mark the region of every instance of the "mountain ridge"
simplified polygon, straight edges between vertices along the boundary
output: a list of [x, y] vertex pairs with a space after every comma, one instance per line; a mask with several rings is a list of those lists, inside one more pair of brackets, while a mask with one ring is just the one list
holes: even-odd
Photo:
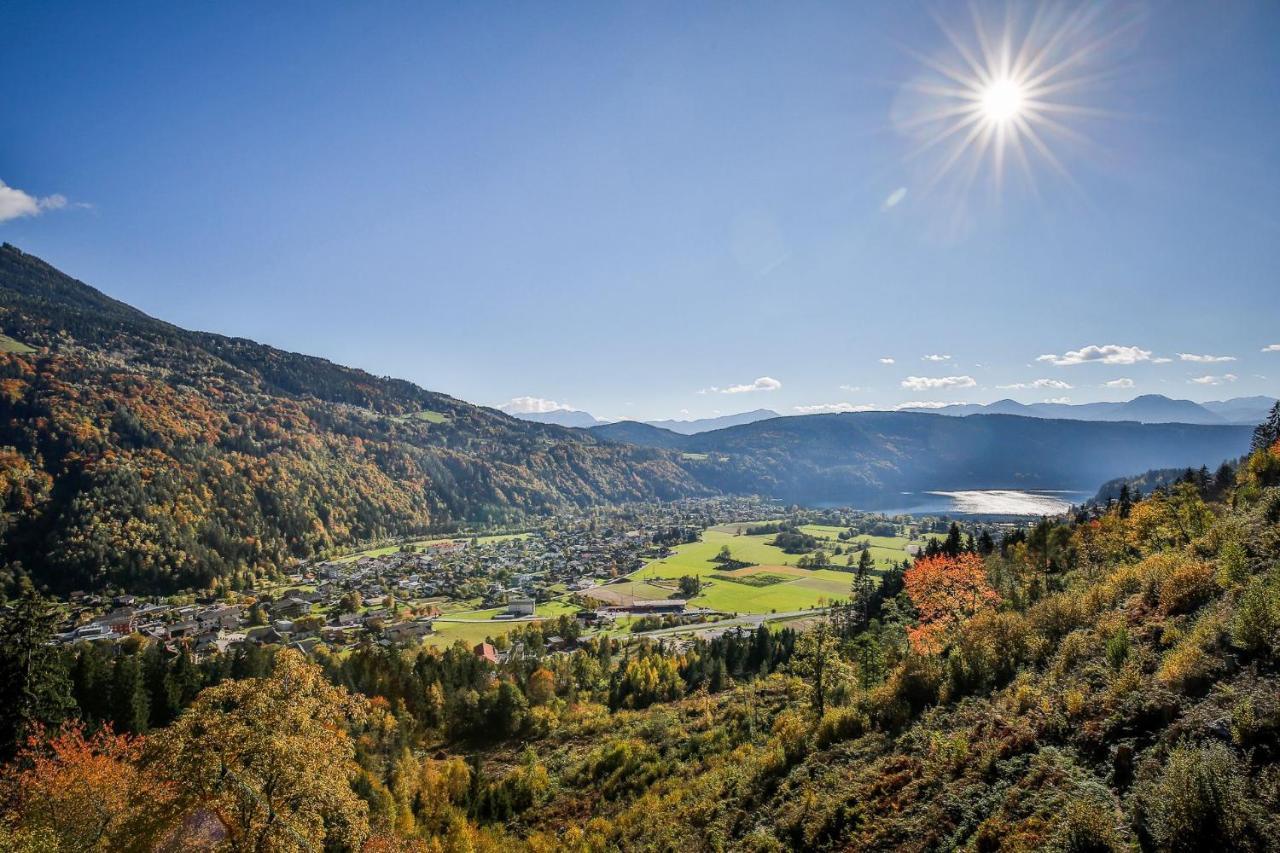
[[1129, 420], [1141, 423], [1178, 423], [1255, 425], [1265, 419], [1268, 410], [1275, 400], [1261, 395], [1202, 403], [1171, 398], [1158, 394], [1146, 394], [1122, 402], [1098, 402], [1074, 404], [1049, 402], [1025, 404], [1006, 398], [987, 404], [955, 404], [938, 408], [912, 407], [904, 411], [962, 417], [977, 414], [1015, 414], [1040, 418], [1116, 422]]
[[117, 301], [6, 243], [0, 250], [0, 330], [25, 350], [0, 352], [0, 471], [6, 482], [0, 540], [5, 582], [26, 574], [60, 589], [116, 586], [168, 590], [219, 583], [243, 584], [291, 562], [384, 536], [448, 529], [459, 523], [506, 523], [534, 514], [600, 502], [665, 499], [710, 494], [670, 453], [603, 442], [583, 431], [529, 423], [412, 384], [238, 338], [184, 330]]

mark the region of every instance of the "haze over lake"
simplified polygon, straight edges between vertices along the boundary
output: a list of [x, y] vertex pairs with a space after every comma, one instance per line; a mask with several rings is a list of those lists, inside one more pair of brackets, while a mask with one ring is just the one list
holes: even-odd
[[994, 490], [927, 491], [903, 493], [895, 507], [877, 510], [888, 515], [899, 514], [999, 515], [1006, 516], [1031, 516], [1058, 515], [1068, 511], [1073, 504], [1079, 504], [1092, 496], [1085, 492], [1060, 490], [1021, 490], [1000, 489]]

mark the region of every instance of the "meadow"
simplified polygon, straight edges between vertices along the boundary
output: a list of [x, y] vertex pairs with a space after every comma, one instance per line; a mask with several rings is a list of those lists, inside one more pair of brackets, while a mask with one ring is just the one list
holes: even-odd
[[[691, 606], [706, 607], [731, 613], [757, 613], [790, 612], [819, 606], [835, 599], [849, 598], [853, 572], [834, 569], [802, 569], [794, 566], [800, 555], [788, 554], [770, 544], [773, 535], [751, 536], [739, 533], [746, 525], [723, 525], [705, 531], [701, 540], [676, 547], [670, 556], [650, 563], [627, 578], [626, 582], [607, 586], [605, 590], [611, 593], [643, 599], [673, 597], [676, 593], [675, 581], [684, 576], [697, 576], [702, 582], [701, 594], [689, 600]], [[877, 573], [906, 557], [907, 537], [869, 537], [872, 541], [872, 556], [876, 559]], [[726, 574], [725, 567], [713, 560], [726, 545], [733, 559], [756, 565], [726, 573], [741, 577], [756, 575], [780, 577], [777, 582], [757, 585], [712, 577], [717, 574]], [[841, 528], [808, 526], [804, 532], [833, 539], [830, 547], [840, 543], [834, 538]], [[842, 555], [835, 560], [844, 563]]]
[[526, 533], [484, 535], [476, 537], [464, 534], [448, 537], [439, 537], [416, 540], [368, 549], [342, 557], [336, 559], [335, 562], [350, 562], [365, 557], [379, 557], [399, 552], [405, 545], [409, 545], [420, 548], [430, 545], [458, 541], [468, 541], [475, 537], [479, 543], [495, 542], [516, 539], [526, 538], [532, 534]]

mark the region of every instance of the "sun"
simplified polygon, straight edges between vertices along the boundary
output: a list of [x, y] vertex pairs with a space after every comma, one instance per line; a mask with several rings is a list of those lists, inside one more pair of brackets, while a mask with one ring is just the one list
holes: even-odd
[[904, 48], [924, 66], [913, 81], [903, 84], [904, 95], [895, 106], [894, 121], [899, 130], [918, 141], [909, 158], [925, 164], [924, 189], [931, 189], [947, 182], [962, 197], [981, 174], [990, 177], [996, 191], [1004, 187], [1006, 172], [1016, 172], [1034, 192], [1036, 165], [1045, 166], [1072, 184], [1063, 153], [1097, 152], [1092, 139], [1083, 132], [1083, 123], [1119, 117], [1095, 102], [1119, 77], [1112, 50], [1126, 43], [1138, 20], [1121, 13], [1113, 18], [1102, 6], [1043, 3], [1032, 6], [1009, 5], [1003, 14], [989, 14], [974, 2], [967, 24], [936, 17], [946, 42], [941, 52], [927, 54]]
[[1006, 77], [991, 81], [979, 92], [979, 101], [980, 107], [987, 121], [994, 124], [1001, 124], [1013, 121], [1023, 113], [1026, 100], [1026, 88], [1024, 83], [1018, 80]]

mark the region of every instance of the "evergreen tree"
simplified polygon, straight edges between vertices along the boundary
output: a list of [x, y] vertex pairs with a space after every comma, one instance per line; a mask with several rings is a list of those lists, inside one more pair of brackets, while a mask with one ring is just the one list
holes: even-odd
[[57, 606], [27, 586], [0, 624], [0, 757], [9, 758], [36, 725], [57, 726], [75, 710], [71, 682], [61, 655], [51, 641], [61, 617]]
[[138, 655], [123, 655], [117, 661], [114, 668], [110, 694], [112, 714], [118, 731], [141, 733], [148, 729], [150, 720], [150, 708]]
[[1277, 401], [1271, 409], [1266, 420], [1256, 428], [1253, 434], [1251, 446], [1251, 452], [1256, 452], [1270, 447], [1280, 441], [1280, 401]]

